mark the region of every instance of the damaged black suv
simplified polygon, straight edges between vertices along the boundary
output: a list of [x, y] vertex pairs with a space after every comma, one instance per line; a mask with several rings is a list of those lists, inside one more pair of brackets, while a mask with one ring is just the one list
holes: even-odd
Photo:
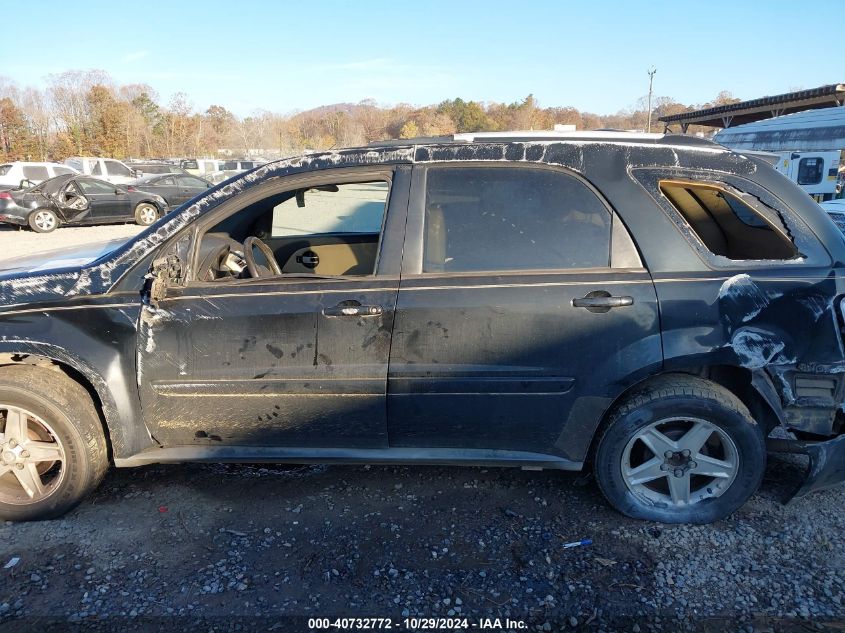
[[843, 315], [845, 240], [825, 213], [800, 189], [759, 159], [692, 137], [614, 133], [555, 134], [501, 133], [386, 143], [271, 162], [209, 190], [124, 244], [48, 262], [21, 262], [0, 279], [0, 519], [52, 518], [68, 510], [98, 484], [107, 468], [190, 461], [460, 464], [574, 470], [590, 465], [607, 500], [626, 515], [665, 522], [708, 522], [727, 516], [750, 497], [761, 483], [768, 449], [809, 454], [810, 470], [798, 495], [845, 479]]

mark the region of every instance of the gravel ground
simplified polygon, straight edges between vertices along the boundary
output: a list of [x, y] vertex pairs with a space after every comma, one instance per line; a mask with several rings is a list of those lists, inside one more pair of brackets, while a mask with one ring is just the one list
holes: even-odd
[[[845, 566], [841, 549], [845, 490], [826, 491], [784, 506], [778, 500], [800, 480], [803, 464], [795, 457], [772, 456], [761, 491], [730, 519], [708, 526], [671, 526], [633, 521], [608, 508], [590, 477], [568, 473], [479, 468], [214, 465], [151, 466], [138, 470], [112, 470], [97, 493], [61, 521], [0, 525], [0, 613], [7, 627], [30, 631], [35, 622], [49, 630], [50, 617], [60, 629], [76, 623], [88, 630], [179, 629], [228, 630], [233, 622], [242, 630], [308, 630], [306, 617], [390, 617], [399, 629], [405, 616], [467, 617], [470, 628], [485, 618], [509, 619], [525, 623], [526, 630], [623, 630], [770, 631], [843, 630], [845, 619]], [[563, 543], [591, 538], [592, 545], [564, 550]], [[21, 560], [8, 570], [1, 567], [16, 557]]]
[[[391, 617], [394, 628], [405, 629], [404, 617], [455, 617], [477, 631], [491, 617], [489, 630], [596, 630], [793, 631], [845, 629], [844, 489], [822, 492], [783, 507], [779, 500], [801, 480], [802, 458], [772, 455], [762, 490], [730, 519], [710, 526], [670, 526], [633, 521], [615, 513], [604, 502], [589, 475], [480, 468], [205, 465], [155, 466], [134, 470], [112, 470], [97, 493], [62, 520], [25, 524], [0, 524], [0, 630], [16, 630], [308, 630], [308, 617]], [[0, 259], [131, 235], [140, 229], [132, 224], [89, 228], [64, 228], [43, 236], [28, 231], [0, 230]], [[564, 550], [563, 543], [590, 538], [593, 544]]]
[[12, 263], [15, 258], [43, 252], [69, 248], [76, 246], [97, 244], [117, 238], [128, 238], [138, 233], [143, 227], [133, 224], [118, 224], [88, 227], [67, 227], [56, 229], [53, 233], [40, 234], [30, 230], [19, 229], [6, 225], [0, 225], [0, 270], [4, 263]]

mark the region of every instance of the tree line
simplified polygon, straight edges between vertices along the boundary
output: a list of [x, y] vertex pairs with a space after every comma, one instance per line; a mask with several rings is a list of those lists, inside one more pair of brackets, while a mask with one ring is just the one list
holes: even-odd
[[[320, 150], [360, 145], [376, 140], [444, 135], [459, 132], [551, 129], [556, 124], [574, 124], [578, 130], [604, 129], [644, 130], [648, 116], [644, 97], [633, 107], [613, 114], [598, 115], [568, 107], [541, 107], [532, 94], [515, 103], [475, 102], [458, 98], [420, 107], [404, 104], [385, 107], [370, 100], [324, 106], [303, 112], [281, 114], [259, 109], [241, 118], [222, 105], [212, 105], [204, 111], [196, 111], [185, 93], [177, 93], [164, 104], [155, 90], [147, 84], [118, 85], [106, 72], [74, 70], [48, 76], [45, 88], [21, 87], [0, 76], [0, 160], [60, 161], [72, 155], [94, 155], [121, 159], [138, 158], [216, 156], [222, 148], [242, 157], [254, 153], [285, 156], [308, 150]], [[652, 131], [662, 131], [658, 117], [738, 101], [729, 92], [722, 92], [710, 103], [686, 106], [668, 97], [653, 98]], [[692, 134], [705, 128], [690, 128]]]

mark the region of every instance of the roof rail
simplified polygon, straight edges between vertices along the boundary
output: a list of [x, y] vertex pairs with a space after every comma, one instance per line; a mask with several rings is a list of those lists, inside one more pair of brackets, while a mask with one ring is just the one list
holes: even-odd
[[450, 135], [374, 141], [369, 143], [367, 147], [389, 147], [431, 144], [478, 143], [536, 142], [563, 141], [601, 141], [610, 142], [615, 141], [651, 144], [665, 144], [695, 146], [719, 146], [715, 142], [701, 137], [686, 135], [635, 132], [611, 130], [601, 130], [597, 131], [566, 132], [544, 131], [515, 131], [458, 133]]

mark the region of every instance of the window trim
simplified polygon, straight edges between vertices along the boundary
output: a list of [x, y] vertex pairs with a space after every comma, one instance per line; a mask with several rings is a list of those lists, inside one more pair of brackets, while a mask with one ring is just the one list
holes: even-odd
[[[524, 163], [513, 161], [462, 161], [458, 160], [415, 164], [413, 168], [404, 252], [402, 264], [402, 276], [425, 279], [468, 277], [474, 278], [495, 276], [556, 275], [577, 273], [642, 272], [646, 270], [632, 235], [603, 194], [589, 181], [576, 171], [561, 166], [542, 163]], [[611, 222], [609, 263], [608, 267], [541, 269], [518, 269], [483, 271], [443, 271], [423, 272], [425, 228], [425, 203], [428, 170], [444, 168], [502, 168], [544, 170], [562, 174], [574, 178], [590, 190], [609, 214]]]

